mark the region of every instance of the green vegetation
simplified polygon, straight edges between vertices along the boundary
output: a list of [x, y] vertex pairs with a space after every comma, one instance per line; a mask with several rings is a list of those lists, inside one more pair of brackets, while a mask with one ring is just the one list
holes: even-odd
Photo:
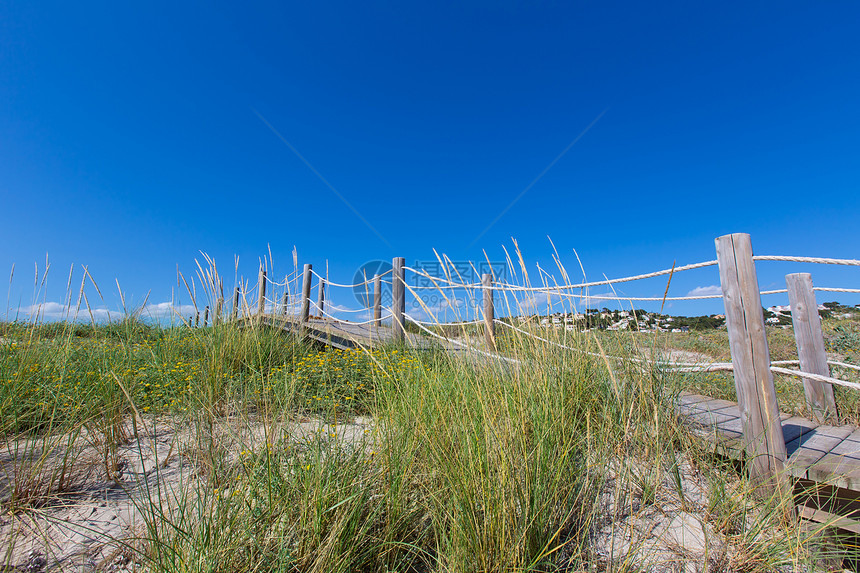
[[[106, 326], [4, 324], [0, 329], [0, 434], [4, 443], [2, 504], [9, 516], [44, 515], [98, 483], [118, 483], [131, 494], [144, 526], [107, 541], [146, 571], [634, 571], [681, 558], [623, 533], [643, 515], [686, 516], [710, 535], [707, 554], [696, 557], [717, 570], [777, 570], [814, 562], [833, 549], [819, 530], [784, 520], [779, 500], [754, 500], [743, 472], [712, 457], [678, 422], [673, 402], [687, 379], [604, 357], [641, 354], [641, 333], [601, 333], [600, 337], [568, 332], [534, 331], [591, 354], [550, 346], [508, 329], [498, 336], [503, 352], [520, 360], [519, 366], [448, 354], [391, 347], [352, 351], [324, 350], [273, 330], [225, 325], [203, 329], [149, 327], [132, 319]], [[154, 468], [164, 468], [177, 454], [191, 470], [170, 488], [147, 481], [123, 482], [124, 451], [144, 451], [157, 426], [171, 428], [176, 441]], [[88, 448], [98, 452], [99, 463], [83, 473], [79, 462]], [[5, 564], [12, 566], [16, 537], [7, 540]], [[612, 549], [626, 535], [626, 550]]]
[[[845, 310], [853, 307], [843, 307], [836, 316], [822, 311], [822, 328], [827, 352], [837, 361], [852, 364], [860, 364], [860, 312], [844, 319], [837, 316]], [[731, 362], [727, 332], [723, 329], [688, 333], [660, 333], [659, 346], [700, 353], [702, 361]], [[730, 372], [711, 372], [707, 373], [692, 373], [682, 379], [683, 389], [716, 398], [735, 400], [734, 378]], [[806, 405], [802, 385], [797, 378], [776, 374], [774, 378], [781, 412], [809, 418], [813, 415]], [[777, 361], [798, 359], [793, 330], [776, 323], [766, 326], [766, 333], [771, 360]], [[860, 425], [860, 393], [848, 388], [834, 387], [840, 423]], [[860, 383], [860, 371], [832, 365], [831, 373], [839, 378]], [[827, 303], [830, 309], [838, 307], [838, 303]]]

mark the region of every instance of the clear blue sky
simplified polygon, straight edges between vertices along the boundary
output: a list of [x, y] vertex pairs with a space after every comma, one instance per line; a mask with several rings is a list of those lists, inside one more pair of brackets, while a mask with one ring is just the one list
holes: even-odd
[[[457, 260], [501, 259], [515, 237], [529, 265], [552, 268], [550, 236], [573, 277], [579, 277], [575, 248], [590, 278], [617, 277], [715, 258], [713, 238], [730, 232], [749, 232], [756, 253], [860, 258], [860, 40], [860, 4], [854, 2], [802, 3], [481, 2], [431, 3], [375, 2], [283, 2], [248, 5], [12, 2], [0, 3], [0, 269], [17, 268], [10, 294], [12, 308], [33, 303], [33, 266], [48, 254], [53, 266], [44, 300], [61, 302], [70, 264], [87, 265], [102, 288], [107, 308], [119, 307], [114, 278], [133, 301], [168, 302], [178, 267], [190, 276], [202, 250], [215, 258], [232, 289], [234, 255], [240, 256], [240, 274], [254, 278], [258, 259], [272, 253], [277, 274], [291, 269], [294, 245], [300, 258], [346, 283], [364, 261], [404, 256], [409, 264], [433, 258], [433, 248]], [[759, 269], [762, 288], [783, 288], [785, 272], [811, 271], [816, 285], [859, 287], [860, 269], [770, 264]], [[716, 268], [677, 275], [669, 295], [719, 284]], [[622, 287], [627, 295], [662, 296], [665, 280]], [[679, 315], [721, 311], [717, 302], [673, 306]], [[355, 307], [350, 294], [333, 292], [334, 303]]]

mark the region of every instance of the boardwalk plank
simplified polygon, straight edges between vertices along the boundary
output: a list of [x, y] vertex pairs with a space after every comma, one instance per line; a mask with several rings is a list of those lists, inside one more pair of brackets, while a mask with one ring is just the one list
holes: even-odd
[[686, 406], [695, 404], [701, 402], [705, 402], [712, 399], [712, 398], [702, 395], [690, 393], [682, 392], [679, 397], [679, 405]]
[[860, 431], [856, 430], [837, 444], [817, 462], [811, 465], [807, 474], [809, 478], [819, 482], [824, 482], [848, 489], [856, 490], [860, 489]]
[[809, 468], [818, 462], [843, 440], [854, 431], [853, 427], [845, 426], [841, 427], [825, 426], [819, 426], [810, 432], [794, 440], [787, 445], [787, 450], [793, 451], [788, 462], [791, 474], [797, 477], [809, 477]]
[[[795, 449], [803, 440], [799, 439], [806, 435], [810, 434], [814, 429], [818, 427], [817, 423], [801, 417], [792, 417], [783, 421], [783, 431], [787, 447], [794, 444]], [[795, 450], [789, 449], [787, 454], [791, 455]]]
[[735, 420], [739, 419], [738, 411], [718, 412], [703, 410], [698, 411], [693, 411], [686, 414], [686, 419], [691, 422], [706, 427], [717, 426], [731, 420]]

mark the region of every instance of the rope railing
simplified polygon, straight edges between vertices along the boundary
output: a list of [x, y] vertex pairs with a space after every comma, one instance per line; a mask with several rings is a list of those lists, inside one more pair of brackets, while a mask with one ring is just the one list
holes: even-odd
[[403, 313], [404, 318], [413, 323], [420, 329], [434, 337], [473, 352], [496, 359], [512, 363], [519, 364], [523, 363], [520, 360], [502, 355], [484, 351], [462, 342], [442, 336], [433, 332], [409, 315], [405, 313]]
[[850, 266], [860, 266], [860, 260], [852, 259], [823, 258], [815, 257], [778, 256], [771, 255], [755, 255], [752, 257], [754, 261], [771, 261], [790, 262], [811, 263]]
[[666, 365], [672, 367], [680, 367], [714, 369], [724, 369], [727, 367], [731, 368], [731, 363], [699, 363], [679, 362], [667, 360], [652, 360], [645, 358], [630, 358], [607, 355], [592, 352], [579, 348], [564, 345], [529, 332], [504, 321], [497, 319], [493, 321], [503, 325], [530, 337], [561, 348], [578, 352], [591, 356], [605, 358], [615, 361], [631, 361], [635, 363], [645, 363], [655, 365]]
[[718, 264], [717, 260], [712, 260], [693, 264], [685, 265], [659, 271], [637, 275], [619, 278], [573, 284], [565, 284], [554, 287], [525, 287], [518, 285], [512, 285], [508, 283], [496, 283], [498, 286], [489, 287], [495, 290], [507, 290], [521, 292], [543, 292], [547, 290], [569, 290], [599, 286], [604, 286], [656, 277], [684, 271], [713, 266]]
[[[597, 295], [569, 293], [547, 290], [540, 293], [553, 296], [593, 300], [622, 301], [649, 301], [653, 302], [668, 301], [694, 300], [721, 299], [723, 295], [700, 295], [677, 297], [673, 296], [659, 297], [646, 297], [628, 296], [606, 295]], [[768, 291], [761, 294], [773, 294]]]
[[392, 315], [388, 314], [383, 316], [379, 319], [371, 319], [363, 321], [349, 321], [341, 319], [330, 314], [324, 310], [319, 308], [318, 304], [313, 301], [309, 301], [312, 306], [318, 311], [320, 312], [320, 315], [330, 319], [338, 323], [357, 326], [362, 325], [379, 323], [383, 320], [388, 318]]
[[470, 321], [448, 322], [439, 322], [438, 320], [432, 321], [420, 321], [413, 319], [416, 324], [421, 324], [429, 326], [440, 326], [451, 327], [466, 326], [480, 324], [484, 323], [484, 319], [478, 319]]
[[[300, 277], [300, 276], [293, 275], [289, 275], [282, 281], [276, 281], [271, 278], [266, 274], [265, 278], [268, 283], [274, 286], [280, 287], [284, 287], [289, 285], [293, 283], [297, 283]], [[292, 278], [288, 277], [292, 276]]]
[[371, 310], [367, 308], [361, 309], [357, 309], [337, 308], [332, 309], [336, 312], [353, 313], [361, 313], [368, 312]]
[[860, 390], [860, 383], [852, 382], [833, 377], [816, 374], [790, 369], [783, 368], [778, 366], [771, 366], [770, 369], [773, 372], [826, 383], [838, 385], [858, 390]]
[[[409, 285], [409, 290], [477, 289], [503, 290], [509, 292], [531, 292], [566, 298], [574, 298], [582, 300], [653, 302], [671, 301], [706, 300], [723, 299], [723, 294], [682, 296], [656, 296], [652, 297], [611, 295], [605, 294], [587, 294], [563, 292], [561, 289], [575, 288], [575, 286], [553, 287], [520, 287], [503, 283], [497, 283], [491, 287], [483, 287], [478, 283], [456, 283], [445, 281], [451, 284], [434, 286], [426, 285]], [[860, 289], [832, 287], [813, 287], [813, 291], [855, 294], [860, 294]], [[329, 286], [343, 288], [355, 288], [363, 286], [368, 282], [352, 285], [335, 283], [327, 281], [323, 284]], [[760, 290], [760, 296], [788, 293], [787, 289]], [[364, 312], [364, 309], [339, 309], [345, 312]], [[318, 289], [320, 283], [316, 282], [311, 288]], [[284, 286], [284, 283], [271, 283], [277, 286]], [[390, 286], [390, 281], [382, 283]], [[252, 293], [256, 286], [248, 291]]]
[[[434, 276], [424, 271], [412, 268], [413, 267], [403, 266], [404, 270], [428, 279], [434, 283], [434, 286], [426, 285], [418, 285], [412, 286], [409, 288], [418, 289], [461, 288], [466, 289], [472, 288], [472, 289], [481, 287], [481, 283], [459, 283], [443, 277]], [[449, 286], [440, 285], [437, 283], [444, 283]]]
[[[836, 361], [828, 360], [827, 363], [828, 365], [835, 366], [840, 368], [844, 368], [856, 370], [860, 370], [860, 365], [853, 364]], [[800, 361], [795, 361], [798, 362]], [[774, 364], [776, 363], [771, 363]]]
[[[371, 277], [362, 282], [354, 284], [345, 284], [332, 282], [327, 278], [319, 274], [311, 268], [311, 273], [320, 280], [325, 281], [325, 285], [340, 288], [356, 288], [368, 285], [373, 285], [374, 281], [374, 277]], [[378, 276], [383, 277], [389, 275], [393, 271], [388, 270]], [[390, 284], [392, 281], [380, 281], [384, 284]]]

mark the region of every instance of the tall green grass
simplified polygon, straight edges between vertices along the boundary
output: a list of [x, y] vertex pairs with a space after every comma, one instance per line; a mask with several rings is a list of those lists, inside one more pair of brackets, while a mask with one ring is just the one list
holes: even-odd
[[[499, 324], [495, 341], [507, 361], [467, 352], [456, 353], [391, 346], [345, 351], [321, 348], [297, 336], [248, 321], [199, 328], [151, 326], [132, 312], [114, 323], [0, 323], [0, 466], [3, 509], [15, 516], [48, 511], [61, 500], [73, 499], [95, 483], [114, 483], [130, 490], [144, 521], [132, 536], [104, 541], [115, 544], [146, 571], [424, 572], [637, 571], [682, 564], [685, 556], [628, 534], [632, 523], [682, 514], [700, 521], [711, 537], [704, 555], [693, 556], [702, 571], [757, 571], [805, 568], [836, 550], [823, 530], [785, 519], [787, 500], [756, 498], [741, 469], [721, 462], [688, 433], [674, 411], [678, 393], [697, 379], [664, 372], [637, 359], [664, 350], [664, 340], [625, 333], [580, 333], [521, 325], [556, 344], [543, 342]], [[179, 454], [191, 470], [176, 484], [122, 482], [123, 454], [131, 444], [141, 452], [157, 425], [173, 427], [176, 442], [157, 467]], [[477, 327], [436, 326], [435, 331], [481, 343]], [[221, 293], [214, 266], [199, 275], [211, 299]], [[600, 540], [626, 538], [621, 552]]]
[[[273, 330], [222, 325], [205, 329], [157, 328], [131, 322], [93, 327], [4, 325], [0, 367], [0, 426], [9, 459], [21, 466], [10, 472], [21, 483], [5, 496], [4, 505], [14, 513], [49, 507], [60, 496], [73, 496], [91, 474], [72, 471], [80, 435], [100, 434], [104, 461], [95, 470], [103, 479], [116, 470], [115, 445], [132, 439], [126, 421], [134, 416], [143, 425], [162, 419], [191, 430], [185, 453], [202, 479], [188, 479], [179, 494], [152, 487], [139, 503], [146, 522], [135, 540], [120, 540], [146, 569], [164, 571], [490, 571], [637, 570], [636, 560], [610, 560], [594, 546], [595, 532], [617, 517], [618, 507], [660, 507], [669, 492], [684, 505], [678, 460], [707, 476], [712, 491], [702, 515], [723, 541], [711, 565], [744, 564], [742, 570], [766, 570], [811, 561], [823, 551], [795, 525], [782, 521], [776, 503], [754, 502], [741, 471], [718, 465], [680, 426], [673, 407], [682, 380], [629, 361], [617, 363], [603, 356], [631, 355], [633, 343], [627, 339], [604, 339], [600, 346], [584, 335], [567, 334], [564, 343], [593, 353], [559, 349], [512, 332], [500, 333], [507, 354], [521, 361], [517, 364], [394, 347], [348, 352], [322, 349]], [[65, 466], [46, 454], [47, 450], [69, 452]], [[305, 420], [317, 421], [312, 434], [297, 429]], [[613, 489], [615, 511], [600, 502]], [[263, 426], [265, 440], [249, 437]], [[733, 538], [735, 554], [724, 548]], [[248, 432], [236, 431], [237, 418]]]

